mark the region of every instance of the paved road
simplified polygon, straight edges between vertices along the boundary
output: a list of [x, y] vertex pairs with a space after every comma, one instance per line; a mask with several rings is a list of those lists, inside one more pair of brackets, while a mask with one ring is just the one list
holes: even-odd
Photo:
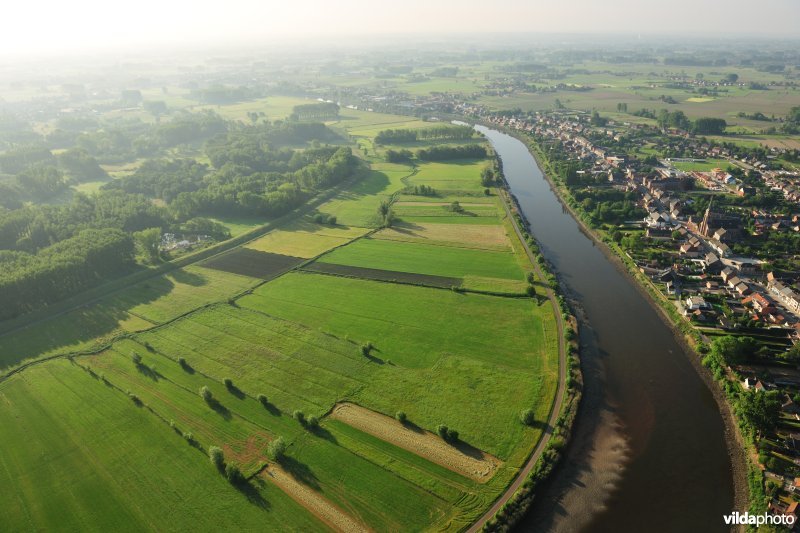
[[[564, 337], [564, 326], [562, 314], [555, 293], [548, 286], [546, 293], [556, 317], [557, 331], [559, 342], [559, 374], [558, 387], [546, 428], [529, 459], [518, 473], [515, 479], [487, 512], [483, 515], [469, 528], [468, 533], [474, 533], [480, 531], [486, 522], [492, 518], [513, 496], [526, 479], [540, 457], [551, 437], [557, 420], [561, 412], [566, 386], [566, 347]], [[542, 280], [546, 279], [529, 247], [524, 238], [516, 220], [513, 216], [509, 207], [510, 199], [506, 191], [501, 191], [506, 214], [510, 219], [519, 240], [523, 245], [538, 277]]]

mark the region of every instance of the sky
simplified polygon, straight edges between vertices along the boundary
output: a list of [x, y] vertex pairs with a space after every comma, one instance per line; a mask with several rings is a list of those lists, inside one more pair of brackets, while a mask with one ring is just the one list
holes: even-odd
[[392, 34], [503, 33], [616, 33], [638, 35], [690, 34], [699, 36], [736, 35], [741, 34], [800, 38], [800, 0], [394, 0], [137, 0], [126, 2], [115, 0], [8, 0], [0, 11], [0, 56], [54, 55], [90, 50], [104, 51], [122, 48], [235, 44], [294, 39], [304, 41], [359, 35], [370, 37]]

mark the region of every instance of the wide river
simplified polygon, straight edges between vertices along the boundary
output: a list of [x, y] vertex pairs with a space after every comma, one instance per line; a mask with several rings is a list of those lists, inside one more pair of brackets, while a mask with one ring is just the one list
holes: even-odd
[[550, 261], [579, 313], [582, 323], [581, 352], [585, 389], [572, 444], [552, 483], [540, 494], [519, 530], [643, 532], [662, 531], [725, 531], [723, 515], [733, 511], [734, 495], [732, 469], [724, 438], [724, 424], [714, 399], [672, 333], [628, 277], [621, 272], [582, 231], [557, 198], [525, 145], [513, 137], [478, 125], [477, 129], [488, 137], [503, 162], [505, 176], [527, 219], [545, 257]]

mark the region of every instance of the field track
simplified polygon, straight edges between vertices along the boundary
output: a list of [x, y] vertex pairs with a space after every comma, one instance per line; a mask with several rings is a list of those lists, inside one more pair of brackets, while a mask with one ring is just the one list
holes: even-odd
[[333, 529], [337, 531], [348, 533], [357, 533], [369, 531], [369, 529], [323, 497], [319, 493], [297, 481], [281, 467], [276, 465], [271, 465], [260, 474], [261, 477], [272, 482], [293, 499]]
[[[489, 509], [468, 529], [468, 533], [477, 533], [482, 530], [487, 521], [493, 518], [502, 507], [510, 500], [525, 481], [546, 448], [561, 411], [566, 389], [566, 374], [567, 370], [566, 345], [564, 338], [564, 322], [555, 293], [548, 287], [546, 292], [553, 308], [556, 320], [559, 343], [559, 370], [558, 387], [547, 423], [547, 427], [543, 433], [536, 447], [525, 464], [518, 472], [515, 479]], [[517, 221], [513, 216], [509, 205], [512, 200], [504, 189], [500, 191], [504, 199], [503, 204], [506, 213], [536, 272], [540, 279], [545, 279], [540, 267], [523, 236]]]
[[341, 403], [333, 410], [330, 417], [341, 421], [353, 427], [418, 455], [453, 471], [480, 482], [486, 482], [492, 477], [502, 462], [495, 457], [474, 449], [464, 452], [462, 447], [449, 444], [434, 434], [415, 427], [410, 424], [404, 424], [394, 419], [351, 403]]

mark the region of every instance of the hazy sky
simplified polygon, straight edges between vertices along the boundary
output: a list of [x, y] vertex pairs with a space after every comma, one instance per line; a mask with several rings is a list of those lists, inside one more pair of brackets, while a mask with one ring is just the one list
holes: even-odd
[[299, 37], [363, 34], [457, 32], [493, 32], [606, 33], [649, 34], [692, 33], [697, 35], [750, 34], [800, 37], [800, 0], [423, 0], [192, 0], [8, 0], [0, 12], [0, 55], [56, 54], [89, 48], [98, 50], [143, 45], [208, 43], [212, 44], [274, 39], [289, 35]]

